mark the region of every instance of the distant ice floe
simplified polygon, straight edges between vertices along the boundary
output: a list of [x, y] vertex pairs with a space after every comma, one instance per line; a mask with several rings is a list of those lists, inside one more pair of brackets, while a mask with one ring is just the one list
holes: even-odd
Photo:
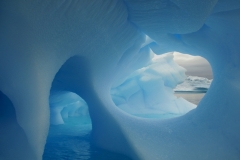
[[198, 92], [203, 93], [207, 92], [207, 91], [209, 88], [212, 82], [212, 79], [210, 80], [206, 78], [202, 77], [194, 76], [187, 76], [187, 77], [184, 82], [176, 86], [177, 87], [173, 90], [176, 92]]

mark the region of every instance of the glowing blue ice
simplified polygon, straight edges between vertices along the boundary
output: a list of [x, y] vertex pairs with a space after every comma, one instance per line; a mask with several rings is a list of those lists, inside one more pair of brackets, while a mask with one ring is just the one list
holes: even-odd
[[50, 100], [50, 120], [51, 124], [57, 125], [58, 124], [64, 124], [63, 118], [68, 118], [68, 116], [74, 116], [80, 107], [85, 108], [87, 108], [87, 105], [85, 101], [80, 97], [76, 94], [71, 92], [61, 91], [52, 91], [50, 97], [49, 102]]
[[[87, 103], [92, 122], [92, 142], [100, 148], [124, 154], [136, 160], [173, 160], [177, 159], [186, 160], [224, 160], [228, 159], [239, 160], [240, 140], [240, 84], [240, 20], [240, 0], [234, 0], [144, 0], [81, 0], [77, 1], [29, 0], [22, 1], [12, 0], [2, 0], [0, 4], [1, 20], [0, 31], [0, 90], [3, 94], [0, 108], [4, 110], [14, 107], [15, 111], [9, 112], [4, 112], [4, 118], [9, 116], [9, 120], [3, 119], [0, 125], [4, 131], [0, 137], [11, 141], [12, 143], [5, 143], [1, 141], [4, 151], [0, 150], [0, 159], [9, 160], [21, 159], [28, 160], [41, 160], [50, 123], [50, 111], [49, 102], [50, 90], [73, 92], [82, 97]], [[207, 93], [197, 107], [186, 114], [177, 118], [165, 120], [140, 118], [133, 116], [116, 107], [110, 96], [110, 87], [116, 87], [123, 82], [126, 77], [136, 70], [150, 64], [152, 56], [151, 51], [158, 54], [174, 51], [202, 56], [207, 59], [212, 67], [214, 79]], [[146, 98], [149, 105], [152, 101], [150, 91], [155, 89], [154, 84], [158, 87], [173, 87], [174, 79], [167, 78], [164, 85], [160, 85], [157, 77], [144, 76], [138, 80], [149, 81], [149, 83], [141, 83], [141, 88], [150, 88]], [[124, 92], [126, 98], [140, 88], [136, 86], [128, 92]], [[169, 92], [164, 92], [165, 98], [170, 98]], [[12, 142], [21, 142], [19, 146]]]

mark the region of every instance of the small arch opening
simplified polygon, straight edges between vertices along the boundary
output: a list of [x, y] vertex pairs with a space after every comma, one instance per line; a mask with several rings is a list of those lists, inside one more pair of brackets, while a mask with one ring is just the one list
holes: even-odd
[[51, 123], [43, 157], [44, 160], [57, 159], [64, 159], [64, 157], [68, 157], [67, 159], [81, 159], [87, 158], [87, 159], [91, 157], [91, 151], [90, 136], [92, 128], [91, 118], [90, 117], [87, 103], [80, 96], [73, 92], [67, 91], [55, 90], [51, 90], [49, 99], [50, 105], [50, 123]]
[[86, 100], [87, 94], [88, 79], [89, 73], [86, 66], [86, 62], [83, 58], [78, 56], [75, 56], [68, 59], [61, 67], [55, 76], [54, 80], [53, 80], [49, 98], [50, 116], [50, 124], [51, 122], [43, 156], [43, 160], [62, 159], [88, 159], [95, 160], [106, 159], [106, 157], [110, 159], [129, 160], [129, 158], [123, 155], [100, 149], [94, 146], [91, 140], [92, 123], [90, 114], [89, 113], [89, 107]]
[[51, 91], [50, 94], [49, 103], [50, 101], [50, 121], [51, 125], [70, 124], [71, 124], [71, 119], [74, 118], [78, 118], [78, 122], [80, 126], [81, 125], [88, 124], [90, 128], [91, 122], [91, 121], [88, 110], [88, 106], [86, 102], [80, 96], [75, 93], [67, 91]]

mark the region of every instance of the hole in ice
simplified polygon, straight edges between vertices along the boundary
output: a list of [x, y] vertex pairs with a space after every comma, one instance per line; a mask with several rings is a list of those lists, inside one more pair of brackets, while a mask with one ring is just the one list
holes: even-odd
[[192, 56], [187, 54], [183, 54], [178, 52], [174, 52], [174, 61], [186, 69], [186, 78], [182, 83], [178, 85], [174, 88], [175, 94], [175, 96], [180, 97], [181, 97], [192, 103], [196, 105], [198, 105], [198, 104], [204, 96], [209, 88], [211, 84], [213, 76], [212, 75], [212, 70], [210, 65], [208, 61], [202, 57], [198, 56]]
[[82, 125], [83, 124], [91, 124], [90, 116], [89, 116], [87, 103], [79, 96], [75, 93], [67, 91], [51, 91], [49, 100], [50, 104], [50, 123], [53, 125], [55, 125], [67, 123], [71, 123], [70, 119], [76, 117], [74, 118], [79, 118], [78, 123]]
[[76, 159], [80, 159], [89, 160], [87, 159], [96, 160], [104, 160], [109, 158], [119, 160], [129, 160], [127, 157], [114, 153], [96, 148], [91, 144], [91, 136], [90, 136], [92, 128], [91, 120], [88, 111], [88, 107], [85, 101], [81, 97], [76, 94], [72, 92], [64, 91], [52, 91], [50, 97], [51, 123], [56, 125], [51, 125], [50, 128], [46, 146], [44, 151], [43, 160], [50, 160], [55, 159], [62, 160], [69, 159], [73, 160]]
[[[68, 159], [71, 160], [80, 159], [89, 160], [87, 159], [96, 160], [114, 159], [119, 160], [129, 160], [127, 157], [114, 153], [107, 151], [94, 147], [91, 143], [91, 138], [92, 124], [90, 116], [88, 112], [88, 106], [84, 99], [78, 95], [82, 95], [77, 88], [83, 88], [87, 86], [81, 86], [81, 84], [84, 84], [84, 77], [86, 77], [87, 72], [84, 68], [84, 61], [81, 57], [75, 56], [72, 57], [64, 63], [56, 75], [52, 83], [52, 87], [50, 93], [49, 101], [50, 105], [50, 120], [52, 125], [50, 126], [47, 141], [44, 152], [43, 156], [43, 160], [51, 160], [55, 159], [62, 160]], [[84, 89], [83, 92], [84, 95]]]
[[[154, 55], [149, 65], [135, 71], [130, 75], [123, 80], [118, 86], [114, 86], [111, 90], [111, 94], [113, 102], [121, 109], [126, 112], [133, 115], [145, 118], [157, 118], [162, 119], [171, 118], [183, 115], [196, 107], [196, 105], [187, 101], [188, 99], [184, 97], [182, 98], [177, 98], [185, 95], [181, 94], [181, 92], [176, 93], [177, 89], [179, 89], [179, 84], [185, 81], [186, 76], [185, 73], [187, 74], [192, 72], [192, 70], [187, 70], [183, 67], [190, 64], [180, 66], [175, 62], [181, 62], [180, 59], [185, 57], [188, 55], [183, 55], [179, 53], [168, 53], [160, 55]], [[197, 89], [203, 91], [203, 85], [199, 85]], [[194, 58], [189, 55], [192, 59], [198, 62], [199, 58]], [[191, 78], [193, 79], [197, 77], [193, 74], [193, 76], [187, 78], [187, 80]], [[209, 73], [205, 73], [206, 75], [211, 76], [211, 70]], [[193, 61], [194, 65], [198, 67], [196, 63]], [[176, 90], [174, 96], [174, 88]], [[199, 94], [199, 98], [203, 95]], [[175, 61], [173, 60], [175, 55]], [[204, 71], [198, 71], [202, 73]], [[178, 85], [176, 89], [175, 88]]]
[[89, 116], [87, 103], [79, 96], [73, 92], [65, 91], [51, 91], [49, 99], [50, 105], [50, 119], [51, 127], [50, 125], [46, 146], [45, 144], [45, 149], [43, 157], [44, 160], [57, 159], [61, 160], [62, 159], [78, 159], [84, 159], [90, 158], [90, 143], [89, 137], [92, 127], [90, 116]]

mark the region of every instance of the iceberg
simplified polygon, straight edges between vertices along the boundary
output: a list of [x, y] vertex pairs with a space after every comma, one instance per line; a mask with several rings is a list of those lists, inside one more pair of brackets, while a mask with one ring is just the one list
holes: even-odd
[[206, 93], [209, 88], [212, 82], [212, 79], [210, 80], [204, 77], [192, 76], [187, 76], [187, 77], [184, 82], [176, 86], [174, 89], [175, 92], [201, 92]]
[[113, 101], [118, 107], [126, 112], [136, 116], [148, 118], [167, 118], [179, 116], [184, 114], [197, 107], [196, 106], [182, 98], [178, 98], [173, 95], [173, 89], [178, 85], [176, 84], [182, 83], [185, 78], [185, 69], [178, 65], [173, 61], [173, 53], [167, 53], [162, 55], [154, 55], [151, 61], [147, 66], [137, 70], [125, 79], [125, 81], [118, 86], [111, 89], [111, 94]]
[[[189, 160], [224, 160], [228, 159], [235, 160], [240, 160], [240, 101], [239, 97], [240, 93], [240, 43], [240, 0], [170, 0], [85, 0], [78, 1], [28, 0], [24, 1], [10, 0], [1, 0], [0, 5], [0, 96], [0, 129], [0, 160], [14, 160], [18, 159], [31, 160], [41, 160], [43, 154], [50, 123], [51, 108], [49, 98], [51, 94], [51, 90], [71, 92], [80, 96], [87, 103], [92, 123], [91, 139], [94, 145], [102, 149], [126, 155], [135, 160], [174, 160], [178, 159]], [[111, 97], [111, 89], [118, 86], [133, 72], [150, 64], [152, 57], [151, 50], [158, 55], [175, 51], [204, 57], [211, 64], [214, 78], [208, 91], [197, 107], [183, 115], [169, 119], [154, 119], [137, 117], [127, 113], [116, 106]], [[165, 85], [158, 84], [158, 77], [144, 76], [140, 87], [153, 90], [157, 87], [167, 86], [171, 89], [176, 83], [174, 78], [167, 77]], [[131, 88], [125, 87], [124, 96], [129, 98], [132, 93], [138, 90], [138, 85]], [[161, 96], [171, 98], [170, 92], [165, 91]], [[150, 94], [147, 103], [152, 103]], [[153, 70], [149, 68], [149, 72]]]

